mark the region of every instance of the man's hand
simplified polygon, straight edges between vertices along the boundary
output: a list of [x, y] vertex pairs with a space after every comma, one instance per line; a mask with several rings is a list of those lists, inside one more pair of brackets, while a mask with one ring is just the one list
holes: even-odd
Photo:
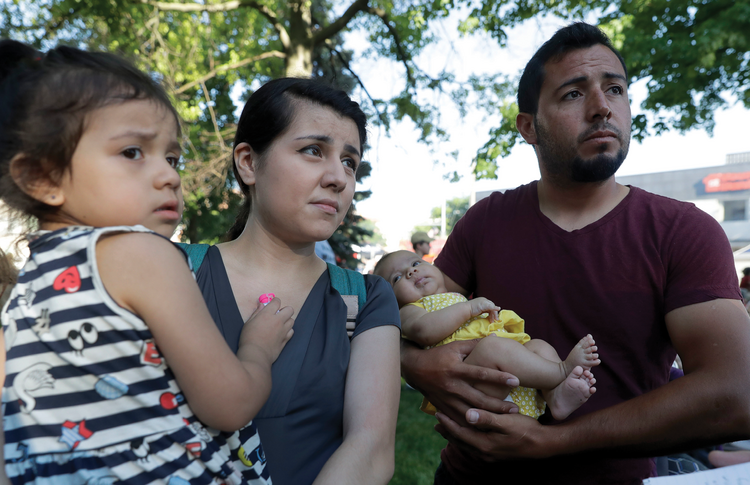
[[443, 437], [472, 456], [478, 457], [489, 462], [505, 459], [534, 458], [545, 458], [552, 455], [547, 451], [542, 451], [549, 438], [547, 436], [550, 427], [546, 427], [538, 423], [535, 419], [519, 414], [512, 414], [500, 415], [477, 409], [469, 409], [466, 413], [466, 420], [471, 424], [463, 426], [440, 412], [436, 416], [439, 422], [435, 428]]
[[418, 349], [412, 342], [402, 339], [401, 352], [401, 372], [407, 382], [422, 393], [442, 413], [447, 415], [462, 425], [467, 425], [464, 417], [467, 410], [473, 407], [487, 410], [496, 413], [518, 413], [517, 405], [487, 395], [475, 388], [475, 384], [488, 384], [509, 390], [518, 385], [518, 379], [511, 374], [479, 366], [467, 364], [463, 361], [476, 345], [477, 341], [459, 341], [427, 350]]

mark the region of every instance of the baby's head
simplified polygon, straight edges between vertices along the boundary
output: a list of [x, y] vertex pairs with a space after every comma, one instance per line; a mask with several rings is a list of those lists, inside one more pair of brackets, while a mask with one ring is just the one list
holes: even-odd
[[155, 81], [128, 62], [112, 54], [89, 52], [62, 46], [43, 54], [20, 42], [1, 40], [0, 45], [0, 197], [15, 212], [38, 219], [43, 229], [76, 224], [102, 226], [142, 224], [164, 235], [170, 235], [180, 218], [183, 205], [179, 177], [175, 169], [180, 157], [178, 116], [165, 92]]
[[442, 271], [422, 259], [416, 254], [410, 251], [400, 250], [388, 254], [382, 257], [374, 269], [374, 274], [382, 277], [392, 286], [400, 308], [425, 296], [447, 292]]

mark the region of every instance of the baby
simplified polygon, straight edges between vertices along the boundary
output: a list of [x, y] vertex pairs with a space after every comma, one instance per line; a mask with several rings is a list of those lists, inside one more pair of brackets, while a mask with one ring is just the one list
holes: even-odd
[[[518, 405], [520, 413], [536, 418], [544, 413], [545, 403], [538, 396], [536, 389], [540, 390], [554, 419], [564, 419], [595, 394], [595, 379], [589, 369], [600, 364], [594, 340], [591, 335], [583, 337], [563, 362], [551, 345], [542, 340], [532, 339], [524, 332], [524, 321], [512, 311], [502, 310], [491, 301], [481, 297], [468, 300], [461, 294], [447, 292], [442, 272], [410, 251], [396, 251], [383, 257], [375, 268], [374, 273], [386, 279], [392, 286], [399, 305], [403, 337], [427, 348], [460, 340], [483, 338], [466, 359], [467, 363], [498, 369], [517, 376], [522, 386], [512, 390], [508, 398]], [[499, 390], [490, 385], [478, 388], [488, 394], [498, 397]], [[423, 411], [434, 414], [436, 409], [425, 400], [422, 406]]]

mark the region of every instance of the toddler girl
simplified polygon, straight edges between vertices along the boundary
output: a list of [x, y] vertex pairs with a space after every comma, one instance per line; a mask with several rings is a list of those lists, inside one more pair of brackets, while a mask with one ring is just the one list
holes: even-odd
[[[178, 116], [165, 93], [151, 78], [115, 56], [59, 47], [43, 55], [19, 42], [0, 41], [0, 197], [14, 211], [38, 222], [39, 231], [29, 236], [31, 254], [2, 313], [6, 373], [3, 394], [5, 470], [13, 483], [166, 483], [171, 484], [270, 483], [260, 442], [251, 421], [270, 393], [271, 365], [292, 334], [291, 309], [281, 307], [278, 299], [256, 310], [245, 326], [236, 358], [230, 351], [208, 313], [183, 253], [167, 240], [181, 218], [183, 203], [177, 166], [180, 156]], [[216, 430], [209, 433], [200, 422]]]
[[[403, 336], [424, 347], [442, 345], [457, 340], [482, 339], [466, 359], [466, 363], [495, 368], [515, 375], [523, 386], [511, 390], [510, 399], [519, 406], [519, 412], [537, 419], [545, 411], [545, 402], [537, 397], [536, 389], [540, 389], [554, 419], [563, 419], [585, 402], [595, 391], [595, 379], [589, 369], [600, 364], [594, 340], [589, 334], [581, 339], [563, 362], [548, 343], [538, 339], [531, 340], [524, 331], [524, 321], [512, 311], [502, 310], [489, 300], [480, 297], [469, 300], [457, 293], [448, 293], [440, 270], [410, 251], [397, 251], [386, 255], [379, 261], [374, 271], [391, 283], [399, 305]], [[421, 407], [423, 411], [434, 414], [436, 409], [426, 399]], [[479, 390], [498, 398], [498, 390], [490, 386]]]

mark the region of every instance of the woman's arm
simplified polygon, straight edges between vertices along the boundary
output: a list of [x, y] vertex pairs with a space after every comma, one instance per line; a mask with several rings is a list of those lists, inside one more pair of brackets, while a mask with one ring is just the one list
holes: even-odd
[[313, 485], [366, 484], [387, 484], [394, 473], [395, 430], [400, 396], [399, 360], [399, 329], [392, 325], [384, 325], [363, 332], [352, 340], [350, 361], [346, 379], [344, 410], [344, 438], [342, 444], [326, 463]]
[[400, 309], [400, 316], [402, 324], [402, 334], [408, 339], [413, 341], [423, 347], [433, 346], [449, 336], [471, 318], [486, 312], [490, 313], [490, 321], [497, 320], [500, 308], [488, 299], [480, 297], [465, 302], [457, 303], [437, 311], [429, 312], [418, 306], [408, 304]]
[[198, 287], [182, 255], [170, 242], [150, 234], [140, 233], [127, 233], [104, 238], [97, 244], [96, 257], [100, 275], [107, 290], [117, 303], [135, 313], [147, 323], [161, 355], [165, 358], [196, 416], [207, 425], [225, 431], [234, 431], [246, 425], [255, 415], [267, 399], [271, 386], [271, 365], [291, 335], [291, 309], [282, 309], [278, 314], [279, 302], [275, 300], [265, 308], [255, 313], [247, 325], [259, 326], [264, 331], [254, 332], [263, 342], [255, 341], [247, 359], [238, 360], [227, 345], [210, 316]]

